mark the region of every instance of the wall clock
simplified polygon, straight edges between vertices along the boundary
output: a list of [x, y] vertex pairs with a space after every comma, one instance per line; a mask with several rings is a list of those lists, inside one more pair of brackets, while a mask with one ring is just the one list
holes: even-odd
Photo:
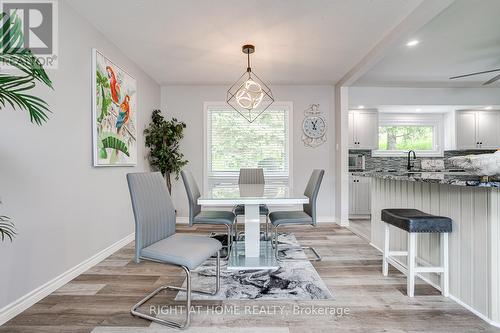
[[323, 113], [319, 111], [319, 104], [312, 104], [309, 108], [304, 111], [305, 118], [304, 118], [302, 126], [303, 131], [302, 140], [306, 146], [316, 147], [326, 142], [326, 136], [327, 126], [326, 119]]

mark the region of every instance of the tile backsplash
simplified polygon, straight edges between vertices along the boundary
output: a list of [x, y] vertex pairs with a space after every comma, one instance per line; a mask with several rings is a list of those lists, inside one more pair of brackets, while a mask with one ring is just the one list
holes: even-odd
[[[407, 157], [373, 157], [371, 150], [349, 150], [349, 154], [360, 154], [365, 156], [365, 170], [368, 171], [383, 169], [382, 170], [394, 169], [398, 170], [406, 168], [407, 162]], [[416, 161], [412, 159], [415, 169], [419, 169], [421, 160], [424, 159], [444, 159], [445, 169], [451, 169], [456, 168], [447, 159], [451, 157], [478, 154], [492, 153], [496, 150], [487, 151], [489, 150], [464, 150], [460, 151], [444, 151], [444, 157], [417, 157]]]

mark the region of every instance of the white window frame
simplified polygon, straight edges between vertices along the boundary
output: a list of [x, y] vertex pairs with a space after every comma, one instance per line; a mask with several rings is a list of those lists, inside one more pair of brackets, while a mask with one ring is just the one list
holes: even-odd
[[[406, 125], [413, 126], [431, 126], [434, 128], [433, 133], [434, 150], [415, 150], [417, 157], [444, 157], [444, 115], [440, 114], [394, 113], [379, 113], [379, 127], [384, 126], [402, 126]], [[372, 156], [377, 157], [387, 157], [406, 156], [409, 151], [401, 150], [377, 150], [372, 150]], [[379, 134], [377, 129], [377, 139]]]
[[[208, 110], [211, 108], [227, 108], [233, 110], [226, 102], [204, 102], [203, 107], [203, 119], [204, 123], [203, 146], [203, 190], [205, 193], [208, 189], [209, 171], [209, 149], [210, 151], [208, 136]], [[272, 108], [277, 106], [286, 110], [288, 114], [288, 136], [286, 141], [286, 145], [288, 148], [288, 187], [293, 188], [293, 135], [293, 102], [289, 101], [276, 101], [269, 107]], [[228, 181], [233, 180], [237, 180], [240, 172], [235, 172], [232, 174], [227, 175]], [[265, 179], [270, 179], [267, 175]]]

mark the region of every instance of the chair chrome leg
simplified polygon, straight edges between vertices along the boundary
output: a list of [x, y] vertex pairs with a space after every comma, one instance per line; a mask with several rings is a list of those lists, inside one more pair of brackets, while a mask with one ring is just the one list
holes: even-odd
[[233, 244], [233, 227], [230, 225], [226, 225], [227, 229], [227, 247], [226, 245], [227, 252], [226, 257], [225, 255], [224, 259], [229, 259], [229, 257]]
[[[170, 327], [179, 329], [183, 329], [188, 327], [190, 323], [191, 293], [193, 292], [211, 295], [217, 294], [220, 289], [220, 251], [217, 252], [216, 271], [216, 286], [215, 291], [211, 292], [195, 290], [192, 290], [191, 285], [191, 272], [187, 267], [181, 266], [184, 270], [186, 274], [186, 288], [175, 287], [171, 286], [163, 286], [158, 288], [133, 306], [130, 311], [132, 315]], [[177, 290], [186, 292], [186, 318], [183, 324], [155, 317], [138, 311], [138, 308], [164, 290]], [[143, 258], [141, 259], [148, 260], [147, 258]]]
[[[201, 294], [214, 296], [215, 295], [219, 292], [220, 288], [220, 259], [221, 259], [220, 255], [220, 251], [217, 252], [216, 265], [216, 287], [214, 291], [194, 290], [191, 291], [197, 293]], [[182, 291], [186, 291], [186, 288], [171, 286], [169, 286], [169, 289], [174, 290]]]
[[235, 221], [233, 227], [233, 241], [236, 242], [238, 241], [238, 237], [237, 224], [238, 218], [236, 215]]
[[279, 259], [278, 250], [278, 226], [275, 226], [274, 229], [274, 242], [275, 256], [277, 260], [281, 260]]
[[269, 239], [268, 233], [269, 223], [269, 217], [268, 219], [269, 215], [267, 214], [266, 213], [265, 226], [265, 240], [268, 241]]
[[316, 251], [314, 247], [310, 246], [303, 246], [302, 249], [305, 250], [310, 250], [315, 256], [315, 258], [311, 259], [307, 259], [310, 261], [321, 261], [322, 259], [318, 252]]
[[278, 226], [280, 225], [278, 225], [274, 227], [274, 234], [275, 234], [274, 238], [274, 242], [275, 258], [279, 261], [283, 261], [281, 262], [287, 261], [291, 261], [289, 262], [296, 261], [302, 261], [306, 260], [311, 261], [321, 261], [322, 259], [318, 252], [312, 247], [310, 246], [301, 246], [301, 249], [306, 250], [311, 250], [315, 256], [313, 259], [305, 258], [307, 259], [290, 259], [292, 258], [286, 259], [279, 256], [278, 239]]
[[147, 296], [141, 300], [131, 308], [131, 314], [138, 317], [148, 320], [170, 327], [181, 329], [188, 327], [190, 323], [190, 312], [189, 310], [191, 306], [191, 276], [190, 271], [186, 266], [181, 266], [184, 270], [186, 274], [187, 283], [186, 294], [186, 317], [184, 323], [180, 323], [167, 320], [155, 317], [138, 311], [138, 308], [162, 291], [171, 289], [178, 290], [178, 289], [171, 286], [164, 286], [160, 287]]
[[[233, 233], [233, 227], [230, 225], [225, 225], [227, 229], [227, 245], [222, 247], [227, 248], [227, 255], [222, 259], [228, 259], [234, 242]], [[213, 237], [218, 234], [217, 233], [212, 231], [211, 233], [210, 231], [209, 237]]]

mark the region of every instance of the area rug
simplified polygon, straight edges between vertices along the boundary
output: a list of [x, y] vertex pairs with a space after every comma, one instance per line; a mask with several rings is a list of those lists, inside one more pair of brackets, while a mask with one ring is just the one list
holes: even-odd
[[[273, 270], [226, 270], [225, 261], [221, 260], [221, 288], [218, 294], [213, 296], [192, 293], [192, 300], [246, 300], [250, 299], [269, 300], [300, 300], [333, 299], [332, 295], [312, 265], [306, 258], [305, 254], [293, 234], [283, 234], [279, 236], [280, 256], [296, 259], [306, 259], [302, 261], [288, 262], [284, 261], [280, 262], [280, 268]], [[211, 290], [215, 287], [215, 260], [209, 260], [192, 272], [192, 289]], [[175, 300], [185, 300], [185, 292], [179, 292]], [[186, 286], [185, 280], [182, 287]]]

